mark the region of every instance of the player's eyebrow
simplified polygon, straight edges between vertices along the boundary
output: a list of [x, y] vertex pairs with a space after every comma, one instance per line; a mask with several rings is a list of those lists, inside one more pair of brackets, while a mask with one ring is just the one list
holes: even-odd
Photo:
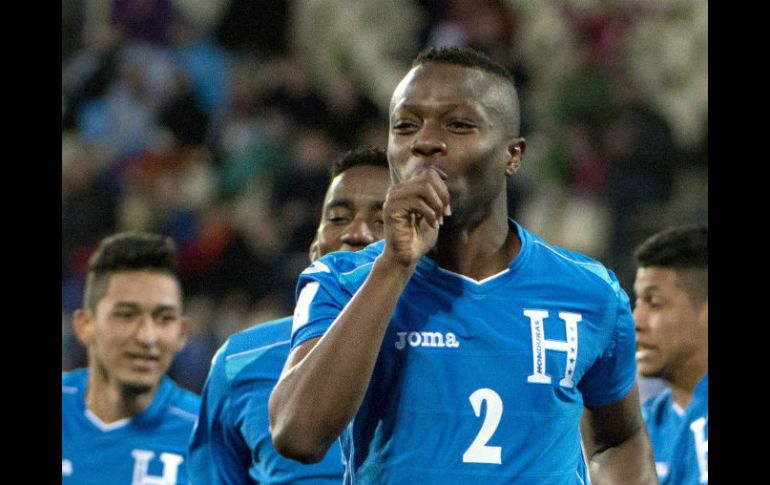
[[352, 210], [355, 207], [351, 199], [345, 198], [340, 198], [336, 199], [333, 199], [326, 205], [325, 210], [329, 210], [341, 207]]
[[[119, 301], [114, 305], [114, 309], [126, 309], [137, 310], [141, 311], [144, 307], [140, 304], [136, 302], [128, 301]], [[151, 312], [154, 314], [166, 311], [179, 311], [179, 306], [172, 304], [167, 304], [161, 303], [151, 308]]]
[[462, 101], [458, 102], [454, 101], [450, 102], [424, 102], [406, 101], [395, 106], [392, 115], [396, 115], [397, 110], [402, 113], [406, 112], [418, 114], [425, 110], [436, 110], [441, 116], [445, 116], [458, 109], [467, 109], [472, 114], [478, 113], [477, 108], [471, 103], [467, 101]]
[[141, 305], [139, 303], [130, 301], [119, 301], [115, 303], [114, 308], [131, 309], [141, 309]]
[[661, 287], [657, 284], [653, 284], [651, 285], [640, 288], [638, 294], [643, 295], [643, 294], [656, 293], [661, 291]]
[[[352, 210], [354, 211], [355, 205], [351, 199], [345, 198], [341, 198], [339, 199], [334, 199], [326, 205], [325, 210], [329, 210], [340, 207]], [[378, 200], [373, 202], [369, 206], [371, 210], [377, 211], [382, 210], [385, 201]]]

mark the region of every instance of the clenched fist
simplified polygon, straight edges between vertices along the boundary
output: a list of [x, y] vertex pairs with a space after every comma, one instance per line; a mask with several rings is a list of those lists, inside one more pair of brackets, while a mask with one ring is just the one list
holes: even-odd
[[422, 257], [435, 246], [443, 216], [451, 216], [450, 200], [449, 193], [445, 182], [447, 175], [437, 167], [427, 166], [416, 170], [405, 180], [394, 184], [389, 188], [383, 207], [383, 215], [385, 230], [385, 249], [383, 255], [395, 262], [405, 266], [415, 266]]

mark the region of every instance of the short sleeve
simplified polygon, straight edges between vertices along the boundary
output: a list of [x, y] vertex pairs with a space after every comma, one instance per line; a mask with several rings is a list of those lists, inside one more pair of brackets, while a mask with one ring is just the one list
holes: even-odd
[[614, 326], [608, 345], [603, 354], [586, 373], [578, 386], [583, 395], [584, 403], [589, 406], [602, 406], [614, 403], [627, 396], [632, 389], [636, 380], [635, 342], [635, 329], [628, 296], [619, 285], [614, 275], [610, 273], [614, 295], [610, 304], [614, 307], [614, 311], [607, 311], [610, 319], [606, 324]]
[[296, 300], [291, 337], [291, 350], [309, 339], [322, 336], [328, 329], [345, 306], [351, 295], [341, 283], [335, 271], [321, 261], [314, 263], [300, 275], [297, 286], [296, 295]]

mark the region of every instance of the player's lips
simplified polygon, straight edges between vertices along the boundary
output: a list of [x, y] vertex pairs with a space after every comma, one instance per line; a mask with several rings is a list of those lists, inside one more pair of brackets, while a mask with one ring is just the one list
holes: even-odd
[[154, 369], [158, 365], [159, 357], [151, 355], [143, 354], [127, 354], [126, 356], [133, 366], [137, 368], [148, 370]]
[[636, 359], [639, 360], [643, 359], [656, 350], [656, 347], [643, 343], [637, 342], [636, 351]]

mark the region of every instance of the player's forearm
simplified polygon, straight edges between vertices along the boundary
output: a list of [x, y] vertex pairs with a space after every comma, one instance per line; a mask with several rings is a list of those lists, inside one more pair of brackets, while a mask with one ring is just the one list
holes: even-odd
[[314, 462], [322, 459], [327, 449], [358, 411], [369, 384], [387, 326], [396, 304], [415, 268], [391, 264], [379, 257], [366, 280], [329, 329], [306, 356], [284, 374], [273, 391], [270, 402], [270, 414], [274, 445], [280, 453], [302, 462]]
[[595, 451], [589, 455], [588, 463], [591, 481], [594, 485], [657, 485], [658, 481], [654, 466], [653, 455], [645, 429], [642, 427], [627, 439], [619, 444]]

